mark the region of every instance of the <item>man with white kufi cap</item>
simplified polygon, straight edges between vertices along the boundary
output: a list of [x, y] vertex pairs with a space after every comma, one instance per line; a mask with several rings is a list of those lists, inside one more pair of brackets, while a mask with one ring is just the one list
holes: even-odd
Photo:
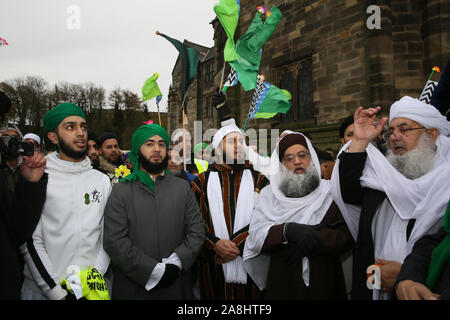
[[[364, 109], [359, 106], [354, 115], [354, 135], [352, 140], [343, 147], [336, 163], [331, 182], [331, 189], [333, 197], [338, 205], [346, 204], [342, 213], [356, 242], [353, 261], [352, 299], [389, 299], [404, 259], [410, 253], [415, 242], [424, 235], [436, 231], [441, 225], [444, 212], [450, 196], [450, 137], [450, 123], [434, 107], [411, 97], [405, 96], [391, 106], [387, 136], [389, 147], [386, 157], [368, 142], [379, 135], [388, 118], [382, 118], [375, 127], [374, 123], [380, 107]], [[380, 278], [377, 272], [368, 281], [367, 276], [373, 270], [380, 270]]]
[[33, 143], [35, 151], [37, 152], [41, 152], [42, 150], [41, 145], [41, 141], [40, 137], [36, 134], [32, 133], [28, 133], [24, 135], [23, 140], [23, 141]]
[[244, 268], [242, 258], [243, 250], [248, 233], [248, 228], [258, 192], [269, 182], [263, 175], [256, 171], [245, 159], [245, 139], [243, 133], [236, 125], [233, 119], [229, 119], [215, 135], [211, 145], [215, 152], [215, 163], [209, 166], [208, 171], [201, 173], [192, 183], [194, 192], [199, 202], [206, 228], [206, 238], [201, 252], [199, 256], [199, 279], [200, 295], [202, 299], [241, 300], [253, 300], [262, 298], [261, 292], [250, 277]]

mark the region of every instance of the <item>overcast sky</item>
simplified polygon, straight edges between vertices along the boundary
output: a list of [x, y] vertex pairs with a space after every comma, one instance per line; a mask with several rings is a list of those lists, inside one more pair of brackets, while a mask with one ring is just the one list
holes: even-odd
[[[8, 40], [9, 46], [0, 46], [0, 81], [28, 75], [42, 76], [51, 86], [60, 81], [66, 81], [76, 83], [92, 82], [105, 88], [108, 92], [119, 86], [123, 89], [128, 89], [142, 96], [141, 90], [145, 80], [156, 72], [160, 74], [158, 83], [164, 96], [160, 106], [166, 111], [168, 89], [171, 82], [171, 73], [178, 54], [175, 48], [165, 39], [155, 35], [156, 29], [181, 41], [185, 39], [209, 47], [213, 46], [213, 28], [209, 23], [215, 16], [213, 8], [217, 1], [213, 0], [195, 0], [191, 1], [175, 0], [0, 0], [0, 37]], [[150, 103], [152, 110], [156, 110], [155, 98]], [[75, 6], [74, 11], [70, 11], [70, 6]]]

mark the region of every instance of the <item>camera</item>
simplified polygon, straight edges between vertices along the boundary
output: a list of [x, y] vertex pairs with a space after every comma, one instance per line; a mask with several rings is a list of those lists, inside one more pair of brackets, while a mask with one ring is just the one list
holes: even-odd
[[34, 153], [34, 147], [33, 143], [29, 142], [22, 142], [15, 136], [3, 135], [0, 139], [0, 147], [1, 159], [10, 160], [15, 159], [22, 155], [27, 156], [32, 156]]
[[[34, 147], [33, 143], [19, 141], [21, 140], [15, 136], [3, 135], [0, 139], [0, 147], [1, 161], [11, 160], [16, 158], [22, 155], [27, 156], [32, 156], [34, 153]], [[11, 102], [7, 95], [0, 91], [0, 122], [3, 122], [4, 119], [11, 106]], [[5, 126], [7, 129], [7, 122]]]

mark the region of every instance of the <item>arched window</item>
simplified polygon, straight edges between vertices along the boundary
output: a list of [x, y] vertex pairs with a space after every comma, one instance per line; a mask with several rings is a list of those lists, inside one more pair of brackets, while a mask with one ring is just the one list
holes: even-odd
[[314, 119], [313, 94], [312, 71], [312, 63], [311, 59], [305, 59], [281, 66], [276, 72], [276, 78], [278, 81], [279, 88], [288, 90], [292, 94], [291, 109], [285, 114], [281, 114], [281, 122], [305, 121]]

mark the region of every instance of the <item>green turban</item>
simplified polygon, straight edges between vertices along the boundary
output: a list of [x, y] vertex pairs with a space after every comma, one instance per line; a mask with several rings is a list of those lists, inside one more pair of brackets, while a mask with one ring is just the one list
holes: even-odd
[[43, 123], [46, 133], [54, 132], [59, 124], [66, 118], [72, 116], [79, 116], [86, 120], [86, 117], [81, 108], [74, 104], [70, 103], [62, 103], [53, 108], [44, 115], [43, 119]]
[[[167, 131], [162, 127], [157, 124], [150, 124], [148, 125], [143, 125], [136, 130], [132, 137], [132, 148], [129, 154], [129, 159], [133, 165], [134, 169], [133, 173], [120, 180], [120, 182], [127, 182], [136, 180], [137, 178], [143, 183], [148, 186], [152, 190], [154, 190], [154, 183], [150, 176], [146, 173], [141, 170], [139, 164], [138, 155], [141, 147], [147, 140], [156, 135], [160, 136], [164, 141], [166, 145], [166, 152], [168, 149], [170, 140]], [[168, 173], [167, 169], [165, 173]]]

